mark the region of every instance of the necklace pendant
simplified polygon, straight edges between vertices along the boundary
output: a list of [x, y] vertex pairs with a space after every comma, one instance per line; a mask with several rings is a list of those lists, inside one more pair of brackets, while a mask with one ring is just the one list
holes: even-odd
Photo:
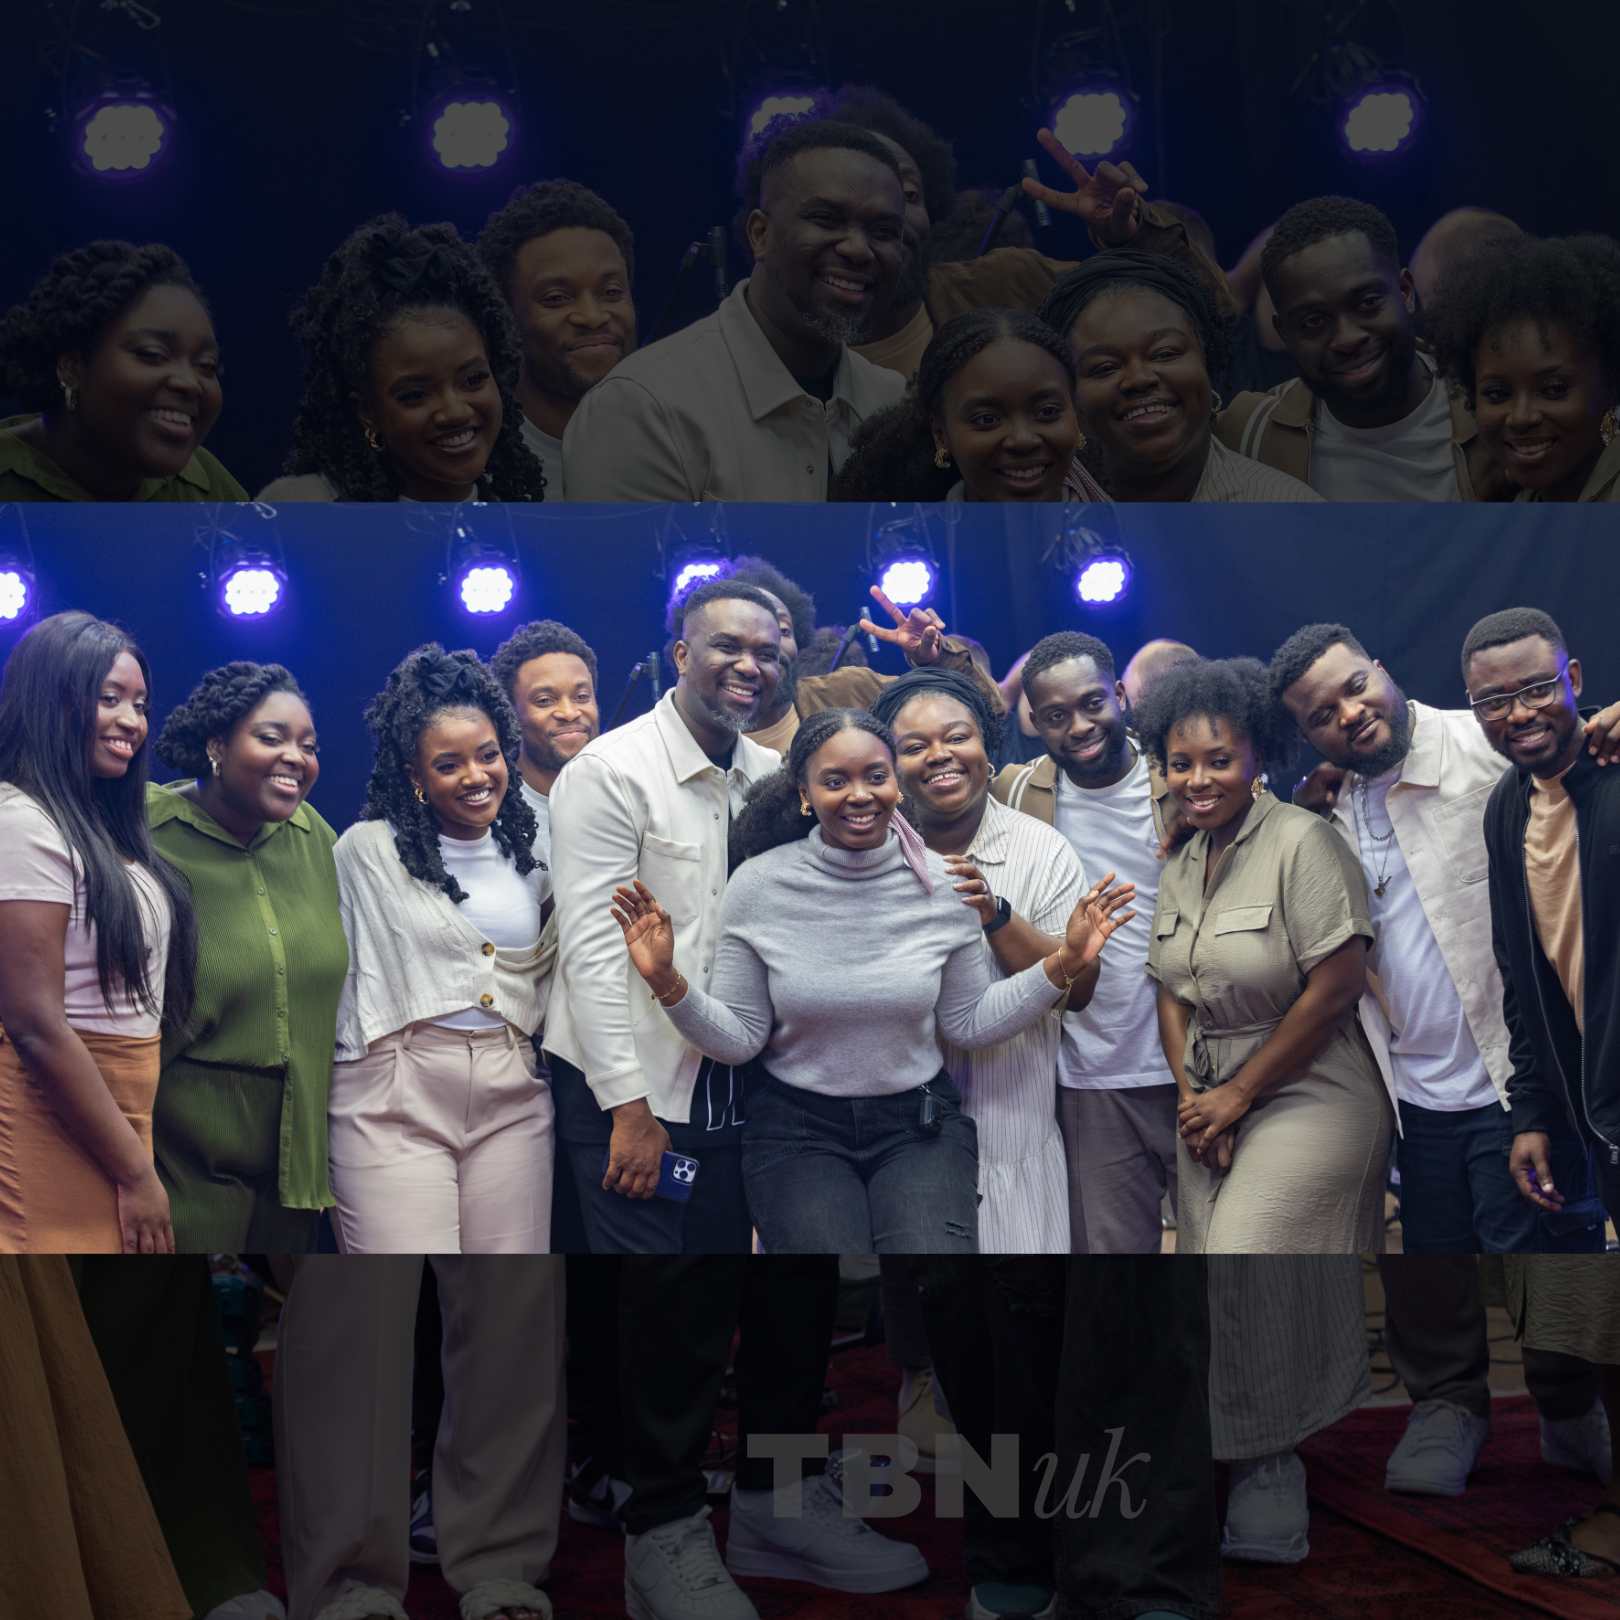
[[1383, 880], [1378, 883], [1375, 888], [1375, 896], [1381, 898], [1385, 895], [1387, 884], [1387, 880]]

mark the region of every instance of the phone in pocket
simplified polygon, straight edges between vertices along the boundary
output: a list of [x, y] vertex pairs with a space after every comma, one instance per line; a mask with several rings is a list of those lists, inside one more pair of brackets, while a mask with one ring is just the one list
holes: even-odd
[[[658, 1186], [654, 1196], [682, 1203], [689, 1201], [701, 1163], [688, 1155], [666, 1151], [662, 1154]], [[604, 1153], [601, 1174], [605, 1177], [611, 1158], [610, 1150]]]

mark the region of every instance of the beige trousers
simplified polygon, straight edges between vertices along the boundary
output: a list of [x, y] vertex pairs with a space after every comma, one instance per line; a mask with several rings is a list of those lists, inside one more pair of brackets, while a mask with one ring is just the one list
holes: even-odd
[[[377, 1589], [402, 1602], [409, 1578], [409, 1490], [413, 1328], [423, 1266], [422, 1256], [313, 1256], [300, 1259], [280, 1323], [275, 1372], [277, 1478], [290, 1620], [315, 1620], [350, 1582]], [[435, 1523], [442, 1574], [460, 1594], [493, 1580], [543, 1584], [557, 1547], [565, 1463], [563, 1259], [536, 1257], [442, 1257], [433, 1259], [442, 1304], [445, 1405], [433, 1466]]]

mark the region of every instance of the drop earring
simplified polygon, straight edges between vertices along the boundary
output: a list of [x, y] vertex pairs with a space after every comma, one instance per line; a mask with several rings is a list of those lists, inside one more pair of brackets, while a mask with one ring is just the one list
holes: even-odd
[[60, 376], [58, 380], [62, 392], [64, 409], [70, 414], [76, 411], [78, 388]]
[[426, 804], [426, 797], [422, 788], [419, 785], [414, 788], [415, 797], [418, 803]]
[[813, 813], [808, 801], [801, 800], [801, 816], [806, 817], [810, 817]]
[[219, 757], [210, 753], [209, 758], [213, 777], [217, 778], [220, 776], [221, 766]]
[[950, 451], [941, 443], [936, 448], [933, 459], [934, 466], [942, 470], [949, 468], [951, 462]]
[[1620, 421], [1617, 421], [1617, 411], [1615, 407], [1610, 407], [1600, 421], [1600, 439], [1605, 448], [1612, 444], [1620, 430]]
[[375, 452], [380, 452], [382, 448], [380, 440], [373, 426], [367, 425], [364, 430], [365, 438], [370, 449]]

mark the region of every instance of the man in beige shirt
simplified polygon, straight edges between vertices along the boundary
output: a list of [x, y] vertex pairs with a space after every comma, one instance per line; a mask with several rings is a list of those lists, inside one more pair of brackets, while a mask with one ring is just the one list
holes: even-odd
[[903, 379], [850, 351], [871, 320], [890, 303], [904, 257], [902, 184], [894, 155], [878, 138], [854, 127], [814, 120], [793, 126], [768, 146], [746, 225], [754, 270], [710, 316], [622, 361], [580, 401], [563, 436], [564, 480], [570, 499], [594, 501], [822, 500], [860, 422], [904, 393]]

